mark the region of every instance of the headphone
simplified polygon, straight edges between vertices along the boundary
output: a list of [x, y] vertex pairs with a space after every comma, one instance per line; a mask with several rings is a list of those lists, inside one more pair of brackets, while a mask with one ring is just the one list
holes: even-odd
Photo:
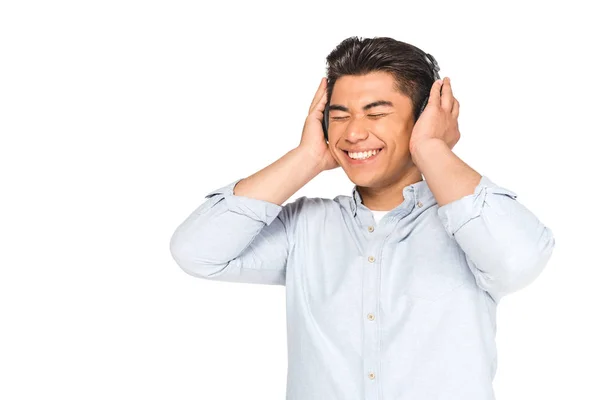
[[[426, 53], [419, 49], [417, 49], [423, 56], [427, 62], [430, 68], [435, 81], [441, 78], [438, 72], [440, 68], [435, 58], [430, 54]], [[328, 143], [329, 110], [329, 102], [327, 102], [324, 110], [322, 124], [325, 139]], [[424, 110], [427, 104], [430, 95], [427, 95], [423, 102], [417, 115], [417, 119], [421, 114]]]

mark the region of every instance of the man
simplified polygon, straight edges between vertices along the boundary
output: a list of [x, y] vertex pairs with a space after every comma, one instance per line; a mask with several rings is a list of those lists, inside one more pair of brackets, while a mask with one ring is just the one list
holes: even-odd
[[[360, 39], [353, 37], [342, 41], [327, 58], [327, 80], [323, 79], [311, 104], [299, 146], [257, 173], [207, 194], [207, 200], [178, 227], [171, 240], [171, 254], [184, 271], [194, 276], [214, 280], [285, 285], [288, 326], [288, 364], [287, 399], [380, 399], [449, 399], [476, 400], [495, 399], [492, 384], [496, 369], [496, 307], [502, 297], [531, 283], [546, 265], [554, 246], [553, 233], [516, 199], [515, 193], [497, 185], [467, 165], [451, 151], [459, 138], [458, 124], [459, 104], [452, 94], [450, 79], [435, 80], [435, 71], [420, 49], [389, 38]], [[351, 196], [340, 195], [333, 199], [302, 197], [285, 205], [281, 204], [322, 171], [340, 166], [355, 185]], [[322, 123], [326, 103], [329, 111], [328, 142], [324, 138]]]

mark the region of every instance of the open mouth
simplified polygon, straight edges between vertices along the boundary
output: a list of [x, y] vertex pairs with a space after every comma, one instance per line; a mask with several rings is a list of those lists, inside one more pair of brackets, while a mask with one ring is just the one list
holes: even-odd
[[369, 163], [377, 159], [379, 155], [383, 150], [383, 148], [378, 149], [374, 151], [376, 152], [362, 153], [357, 154], [353, 152], [354, 158], [350, 156], [348, 151], [342, 150], [345, 154], [346, 160], [351, 164], [362, 164]]

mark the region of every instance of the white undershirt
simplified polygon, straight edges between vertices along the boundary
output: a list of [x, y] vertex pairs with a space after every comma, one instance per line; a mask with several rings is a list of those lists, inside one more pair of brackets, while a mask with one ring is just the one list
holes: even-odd
[[378, 224], [381, 219], [382, 219], [384, 215], [388, 213], [390, 211], [381, 211], [371, 210], [371, 211], [373, 214], [375, 221], [376, 224]]

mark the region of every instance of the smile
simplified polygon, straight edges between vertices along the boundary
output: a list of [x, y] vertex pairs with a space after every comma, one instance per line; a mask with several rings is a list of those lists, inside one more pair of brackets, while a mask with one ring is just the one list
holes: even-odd
[[377, 159], [379, 155], [383, 150], [383, 148], [374, 151], [370, 151], [366, 153], [351, 153], [355, 158], [350, 157], [349, 153], [347, 151], [343, 151], [345, 155], [345, 158], [349, 164], [354, 165], [361, 165], [370, 163]]

